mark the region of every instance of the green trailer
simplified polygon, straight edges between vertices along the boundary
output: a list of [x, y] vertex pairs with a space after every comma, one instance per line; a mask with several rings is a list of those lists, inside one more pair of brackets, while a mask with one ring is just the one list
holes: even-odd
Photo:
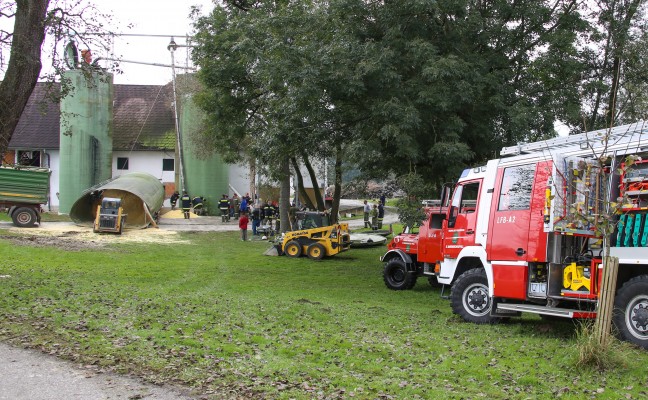
[[15, 225], [19, 227], [31, 227], [40, 222], [42, 210], [42, 205], [48, 203], [50, 170], [46, 168], [16, 166], [12, 167], [1, 166], [0, 169], [0, 210], [6, 210]]

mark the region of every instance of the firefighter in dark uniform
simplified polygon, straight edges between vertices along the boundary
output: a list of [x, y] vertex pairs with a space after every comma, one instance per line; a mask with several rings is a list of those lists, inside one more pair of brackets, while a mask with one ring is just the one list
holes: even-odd
[[382, 229], [384, 214], [384, 205], [381, 201], [378, 205], [378, 220], [377, 218], [378, 229]]
[[266, 202], [263, 206], [262, 209], [262, 225], [267, 225], [271, 223], [270, 220], [271, 216], [272, 216], [271, 212], [271, 208], [270, 204]]
[[191, 199], [189, 195], [188, 195], [186, 191], [183, 191], [183, 194], [181, 198], [180, 198], [182, 210], [183, 210], [184, 218], [186, 219], [190, 219], [191, 207]]
[[176, 205], [178, 200], [180, 197], [179, 193], [176, 191], [171, 195], [170, 200], [171, 210], [175, 210]]
[[229, 220], [229, 213], [230, 203], [228, 197], [227, 199], [227, 195], [223, 194], [221, 199], [219, 201], [219, 209], [221, 213], [222, 221], [223, 222], [228, 222]]
[[200, 196], [196, 196], [192, 201], [194, 212], [198, 215], [202, 215], [203, 209], [203, 198]]

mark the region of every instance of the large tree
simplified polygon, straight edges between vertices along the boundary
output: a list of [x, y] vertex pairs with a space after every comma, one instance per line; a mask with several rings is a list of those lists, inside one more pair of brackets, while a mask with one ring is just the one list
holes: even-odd
[[238, 137], [255, 158], [292, 156], [333, 157], [338, 165], [349, 161], [371, 177], [417, 173], [435, 185], [455, 179], [463, 168], [495, 158], [502, 146], [555, 135], [554, 121], [578, 121], [583, 113], [582, 80], [592, 71], [580, 39], [592, 32], [583, 12], [584, 3], [576, 0], [544, 0], [523, 2], [507, 0], [443, 0], [428, 2], [413, 0], [370, 2], [362, 0], [262, 1], [230, 1], [199, 22], [197, 59], [205, 87], [199, 101], [210, 116], [209, 138], [239, 154], [233, 139]]
[[41, 47], [45, 38], [47, 10], [50, 0], [17, 0], [15, 9], [5, 2], [0, 11], [2, 17], [14, 17], [14, 27], [13, 32], [0, 32], [3, 44], [11, 44], [11, 51], [4, 78], [0, 83], [0, 159], [4, 155], [19, 119], [35, 86], [41, 71]]
[[[57, 55], [57, 43], [68, 39], [68, 35], [72, 35], [76, 32], [85, 32], [86, 35], [103, 30], [102, 20], [109, 20], [105, 15], [100, 15], [94, 7], [81, 0], [18, 0], [14, 2], [0, 1], [0, 18], [8, 21], [13, 19], [13, 29], [9, 31], [0, 30], [0, 68], [6, 66], [0, 86], [0, 160], [4, 154], [22, 113], [41, 74], [42, 64], [42, 47], [47, 35], [52, 38], [53, 48], [49, 53], [52, 64], [52, 73], [42, 78], [52, 81], [58, 76], [63, 67], [63, 59]], [[80, 37], [76, 39], [88, 43], [101, 43], [96, 37]], [[9, 57], [5, 65], [5, 58], [8, 51]]]

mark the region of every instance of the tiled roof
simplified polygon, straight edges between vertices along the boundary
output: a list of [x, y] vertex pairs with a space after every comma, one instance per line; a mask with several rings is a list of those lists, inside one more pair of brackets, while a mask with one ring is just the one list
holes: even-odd
[[114, 93], [113, 150], [174, 150], [176, 141], [174, 118], [174, 113], [172, 105], [172, 88], [170, 84], [164, 86], [144, 85], [115, 85]]
[[[113, 122], [113, 150], [175, 150], [175, 135], [174, 114], [172, 104], [172, 88], [169, 84], [164, 86], [152, 85], [114, 85]], [[46, 97], [47, 83], [38, 83], [35, 88], [9, 144], [9, 149], [59, 149], [60, 120], [59, 105]], [[60, 86], [54, 83], [51, 89], [57, 94]]]
[[37, 83], [28, 102], [11, 139], [9, 143], [9, 149], [59, 149], [59, 143], [60, 117], [59, 109], [59, 105], [48, 96], [48, 92], [58, 94], [60, 90], [60, 84]]

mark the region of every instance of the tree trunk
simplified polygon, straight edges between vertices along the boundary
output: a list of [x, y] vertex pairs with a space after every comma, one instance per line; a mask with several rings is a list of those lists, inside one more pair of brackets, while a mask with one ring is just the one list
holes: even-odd
[[292, 166], [295, 171], [295, 175], [297, 179], [298, 192], [302, 202], [303, 202], [308, 209], [314, 210], [315, 208], [312, 202], [305, 189], [303, 182], [303, 178], [296, 159], [297, 158], [291, 157]]
[[326, 207], [321, 192], [319, 188], [318, 181], [314, 170], [311, 164], [307, 155], [302, 153], [302, 158], [305, 166], [309, 174], [313, 187], [314, 194], [317, 205], [317, 211], [325, 211]]
[[287, 232], [291, 230], [289, 219], [290, 197], [290, 162], [288, 156], [281, 162], [281, 182], [279, 206], [280, 228], [280, 232]]
[[331, 216], [332, 222], [336, 223], [338, 222], [340, 199], [341, 199], [342, 181], [342, 160], [343, 158], [341, 145], [337, 144], [336, 148], [335, 169], [333, 201]]
[[603, 271], [601, 279], [601, 287], [597, 315], [594, 327], [594, 334], [599, 345], [603, 347], [607, 345], [611, 336], [611, 323], [613, 314], [615, 291], [618, 273], [619, 261], [618, 257], [608, 257], [603, 258]]
[[41, 70], [41, 47], [45, 37], [45, 22], [49, 0], [16, 0], [17, 5], [10, 56], [5, 75], [0, 85], [0, 157], [3, 157], [22, 113], [30, 97], [35, 86]]
[[252, 202], [251, 206], [256, 206], [257, 201], [256, 200], [257, 196], [256, 185], [256, 163], [253, 159], [249, 161], [249, 166], [250, 182], [249, 193], [251, 197], [251, 202]]

